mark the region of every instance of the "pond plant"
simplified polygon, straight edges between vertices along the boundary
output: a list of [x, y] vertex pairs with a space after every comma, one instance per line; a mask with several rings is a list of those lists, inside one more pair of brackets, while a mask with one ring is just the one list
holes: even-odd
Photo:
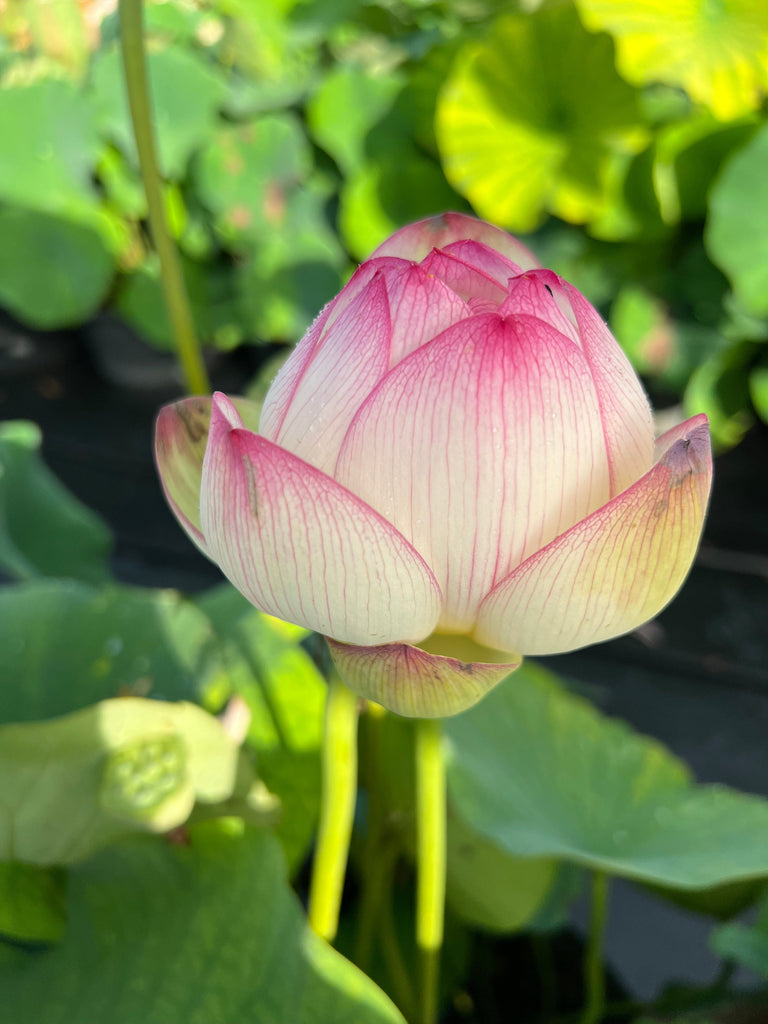
[[[260, 399], [211, 392], [158, 170], [147, 85], [141, 0], [120, 0], [121, 40], [135, 143], [170, 326], [189, 395], [158, 410], [155, 462], [168, 504], [188, 536], [231, 583], [198, 598], [104, 585], [107, 539], [100, 524], [59, 487], [36, 460], [39, 436], [25, 424], [7, 424], [0, 433], [0, 565], [25, 582], [16, 594], [0, 593], [0, 628], [19, 691], [8, 695], [0, 738], [0, 947], [0, 1024], [178, 1024], [315, 1024], [481, 1020], [458, 996], [467, 977], [467, 930], [546, 933], [563, 921], [585, 871], [592, 874], [592, 913], [584, 955], [582, 1023], [643, 1019], [641, 1007], [608, 1007], [602, 945], [611, 876], [623, 876], [725, 919], [761, 899], [768, 872], [768, 801], [696, 782], [669, 751], [605, 717], [528, 658], [568, 652], [630, 632], [654, 618], [681, 589], [699, 547], [713, 478], [708, 416], [694, 411], [656, 436], [652, 408], [630, 360], [588, 298], [504, 229], [464, 212], [444, 212], [400, 226], [380, 242], [318, 314]], [[503, 78], [497, 50], [532, 47], [510, 20], [476, 52], [460, 54], [435, 117], [449, 178], [482, 211], [497, 199], [495, 178], [476, 174], [462, 146], [472, 137], [482, 157], [486, 119], [472, 120], [461, 95], [479, 90], [478, 51]], [[718, 927], [712, 942], [725, 958], [768, 971], [768, 926], [764, 908], [753, 927], [731, 922]], [[523, 190], [532, 226], [544, 209], [604, 215], [574, 188], [551, 194], [533, 174]], [[633, 156], [642, 149], [619, 90], [603, 126]], [[42, 721], [38, 721], [45, 678], [55, 672], [77, 684]], [[42, 547], [23, 519], [32, 506], [58, 529], [57, 549]], [[618, 61], [630, 80], [639, 75], [631, 32], [620, 20]], [[725, 979], [683, 1007], [708, 1011], [728, 989]], [[747, 81], [722, 108], [716, 116], [737, 116], [751, 93]], [[543, 5], [553, 33], [576, 15]], [[583, 1], [584, 20], [612, 21], [601, 5]], [[106, 685], [128, 677], [133, 685], [104, 699]], [[24, 625], [34, 619], [41, 638], [33, 649]], [[297, 877], [313, 845], [309, 878]]]

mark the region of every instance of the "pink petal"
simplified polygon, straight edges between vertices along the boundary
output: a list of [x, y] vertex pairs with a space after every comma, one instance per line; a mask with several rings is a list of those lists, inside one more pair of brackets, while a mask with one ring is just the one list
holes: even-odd
[[577, 347], [542, 321], [526, 316], [505, 319], [491, 313], [460, 322], [406, 358], [386, 376], [359, 411], [345, 439], [334, 475], [396, 526], [423, 556], [438, 579], [445, 601], [439, 628], [445, 632], [471, 632], [481, 600], [519, 562], [609, 499], [608, 472], [596, 393], [584, 357]]
[[390, 351], [390, 367], [401, 361], [405, 356], [452, 325], [470, 315], [470, 308], [451, 288], [416, 264], [405, 263], [403, 268], [386, 274], [386, 284], [392, 316], [392, 335]]
[[[163, 407], [158, 414], [155, 431], [155, 461], [166, 500], [182, 526], [196, 545], [207, 555], [207, 550], [200, 524], [200, 493], [203, 461], [208, 438], [212, 399], [207, 396], [187, 398]], [[259, 414], [259, 407], [245, 399], [237, 398], [237, 407], [248, 423], [255, 427]]]
[[432, 632], [439, 613], [441, 593], [426, 564], [394, 527], [331, 478], [273, 443], [237, 426], [237, 414], [225, 396], [215, 396], [202, 479], [201, 525], [210, 554], [230, 580], [258, 609], [349, 643], [378, 644], [399, 640], [419, 640]]
[[505, 664], [465, 663], [454, 658], [434, 655], [407, 644], [394, 644], [372, 647], [354, 646], [327, 640], [331, 656], [342, 679], [354, 692], [381, 705], [401, 716], [427, 718], [454, 715], [476, 704], [486, 693], [522, 664], [519, 658]]
[[[500, 283], [492, 274], [455, 254], [447, 250], [434, 250], [419, 264], [425, 272], [440, 279], [453, 291], [463, 299], [475, 303], [479, 300], [487, 305], [483, 311], [493, 310], [503, 302], [506, 292], [506, 282]], [[508, 276], [513, 276], [517, 271], [516, 267]], [[479, 311], [473, 303], [473, 311]]]
[[449, 212], [418, 221], [403, 228], [396, 232], [376, 249], [372, 256], [396, 256], [419, 261], [434, 249], [440, 249], [454, 242], [468, 239], [480, 242], [494, 249], [524, 269], [540, 266], [535, 256], [516, 239], [504, 231], [486, 222], [464, 214]]
[[310, 364], [328, 338], [331, 328], [349, 306], [369, 283], [378, 271], [395, 269], [409, 266], [408, 261], [386, 258], [378, 260], [369, 260], [360, 267], [339, 294], [327, 304], [307, 331], [279, 372], [271, 386], [264, 402], [259, 430], [262, 435], [274, 441], [278, 436], [294, 396]]
[[695, 554], [703, 524], [711, 482], [712, 465], [706, 416], [697, 416], [664, 435], [658, 443], [659, 461], [640, 480], [536, 553], [495, 586], [481, 606], [475, 636], [478, 641], [505, 650], [542, 655], [572, 650], [626, 633], [653, 617], [670, 601], [684, 581]]
[[325, 472], [332, 471], [345, 433], [362, 400], [389, 369], [390, 357], [391, 321], [385, 281], [381, 270], [377, 270], [354, 298], [346, 304], [342, 312], [327, 322], [322, 336], [293, 384], [290, 398], [278, 429], [270, 421], [271, 413], [262, 415], [262, 430], [265, 420], [272, 429], [270, 440]]
[[[562, 291], [559, 297], [561, 301], [567, 301], [573, 310], [578, 326], [583, 351], [590, 367], [597, 390], [611, 473], [611, 494], [616, 496], [649, 470], [653, 457], [653, 430], [651, 409], [642, 386], [629, 361], [599, 314], [580, 292], [560, 279]], [[558, 293], [556, 286], [552, 285], [556, 297]]]
[[557, 275], [548, 270], [533, 270], [517, 276], [510, 280], [507, 287], [507, 296], [498, 311], [500, 315], [507, 316], [523, 314], [534, 316], [545, 321], [564, 335], [581, 349], [582, 345], [575, 318], [567, 299], [561, 300], [559, 295], [562, 291]]

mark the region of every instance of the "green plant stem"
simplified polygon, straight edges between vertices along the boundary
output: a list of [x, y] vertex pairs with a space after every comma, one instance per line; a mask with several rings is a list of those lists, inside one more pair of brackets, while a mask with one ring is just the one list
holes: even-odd
[[163, 290], [176, 345], [178, 358], [188, 391], [195, 394], [210, 393], [210, 385], [196, 336], [193, 319], [177, 251], [167, 227], [153, 133], [144, 48], [142, 0], [119, 0], [119, 19], [123, 65], [129, 105], [142, 179], [147, 200], [149, 225], [159, 260]]
[[581, 1024], [599, 1024], [605, 1015], [606, 1005], [605, 976], [603, 962], [603, 953], [605, 928], [607, 917], [609, 889], [609, 877], [604, 871], [595, 871], [592, 880], [592, 901], [588, 942], [585, 954], [584, 967], [586, 1002], [581, 1018]]
[[322, 790], [319, 827], [309, 895], [309, 923], [316, 933], [330, 942], [336, 935], [353, 822], [357, 785], [357, 739], [358, 697], [334, 675], [329, 682], [325, 714], [322, 756]]
[[[407, 1021], [414, 1021], [416, 1002], [409, 972], [399, 944], [390, 890], [390, 898], [384, 901], [381, 910], [379, 937], [382, 954], [389, 977], [393, 999]], [[396, 857], [391, 867], [393, 871], [397, 864]]]
[[421, 1013], [420, 1024], [436, 1024], [438, 1007], [439, 961], [443, 938], [446, 880], [446, 777], [440, 720], [420, 720], [416, 725], [417, 885], [416, 936], [421, 962], [420, 1007]]

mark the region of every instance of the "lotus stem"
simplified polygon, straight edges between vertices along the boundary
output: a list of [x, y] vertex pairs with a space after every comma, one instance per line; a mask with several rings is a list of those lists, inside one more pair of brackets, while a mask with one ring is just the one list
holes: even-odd
[[177, 351], [177, 356], [187, 389], [192, 394], [210, 393], [210, 385], [197, 338], [178, 253], [168, 229], [162, 195], [151, 115], [144, 45], [142, 0], [119, 0], [119, 18], [122, 58], [129, 106], [140, 167], [147, 203], [149, 226], [159, 261], [163, 291]]
[[421, 961], [420, 1024], [436, 1024], [438, 1009], [439, 968], [440, 954], [443, 940], [446, 882], [446, 777], [440, 720], [420, 720], [416, 726], [417, 878], [416, 938]]
[[605, 1015], [606, 1007], [605, 975], [603, 961], [605, 929], [607, 918], [609, 890], [609, 877], [604, 871], [594, 871], [592, 882], [592, 898], [589, 935], [584, 964], [584, 970], [586, 994], [586, 1002], [580, 1024], [599, 1024]]
[[311, 881], [308, 913], [310, 926], [320, 936], [331, 943], [336, 935], [353, 822], [357, 787], [357, 743], [358, 697], [334, 675], [329, 682], [325, 714], [322, 760], [322, 789], [319, 827]]

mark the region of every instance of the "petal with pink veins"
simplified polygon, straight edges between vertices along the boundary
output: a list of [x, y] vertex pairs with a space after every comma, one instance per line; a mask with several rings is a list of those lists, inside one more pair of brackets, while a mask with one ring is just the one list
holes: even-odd
[[381, 705], [402, 716], [425, 718], [450, 716], [461, 712], [472, 706], [503, 679], [521, 665], [519, 658], [504, 664], [466, 663], [454, 658], [430, 654], [416, 647], [403, 643], [372, 647], [355, 646], [328, 640], [331, 657], [342, 679], [356, 693]]
[[379, 271], [390, 272], [410, 265], [408, 261], [392, 258], [384, 258], [377, 260], [370, 260], [360, 266], [339, 294], [327, 304], [301, 339], [275, 378], [264, 401], [259, 429], [259, 433], [271, 440], [276, 440], [297, 390], [310, 364], [328, 339], [332, 327], [348, 307]]
[[[506, 293], [506, 282], [500, 283], [492, 274], [457, 255], [447, 250], [434, 250], [419, 264], [425, 272], [442, 280], [449, 288], [466, 301], [471, 301], [473, 311], [481, 312], [475, 307], [478, 301], [485, 303], [487, 308], [481, 311], [495, 310], [504, 300]], [[512, 271], [509, 276], [515, 276]]]
[[279, 428], [269, 439], [324, 472], [332, 472], [345, 433], [362, 400], [386, 373], [390, 363], [391, 319], [384, 276], [379, 270], [326, 330], [322, 343], [317, 345], [295, 385], [291, 399]]
[[[163, 407], [158, 414], [155, 430], [155, 461], [166, 500], [182, 526], [197, 546], [207, 555], [207, 550], [200, 524], [200, 493], [203, 461], [208, 438], [212, 400], [210, 396], [186, 398]], [[234, 401], [245, 425], [255, 429], [259, 416], [259, 405], [238, 397]]]
[[707, 417], [699, 415], [664, 434], [657, 443], [658, 461], [640, 480], [526, 560], [492, 590], [482, 604], [474, 637], [480, 643], [533, 655], [556, 654], [600, 642], [631, 631], [659, 613], [681, 587], [694, 558], [703, 525], [711, 483], [712, 467]]
[[561, 291], [556, 274], [547, 270], [534, 270], [519, 275], [509, 281], [508, 285], [507, 296], [498, 311], [501, 316], [509, 316], [522, 314], [534, 316], [547, 322], [580, 348], [582, 347], [575, 317], [566, 301], [565, 306], [559, 301], [555, 289]]
[[562, 291], [559, 296], [556, 285], [552, 284], [555, 295], [568, 302], [574, 312], [584, 353], [590, 367], [598, 394], [611, 472], [611, 496], [619, 494], [648, 471], [653, 461], [653, 431], [651, 407], [638, 377], [625, 354], [596, 310], [579, 291], [560, 279]]
[[390, 367], [395, 365], [411, 352], [453, 324], [468, 317], [471, 312], [469, 306], [443, 282], [416, 264], [406, 264], [403, 268], [386, 276], [386, 284], [392, 316], [392, 335], [390, 353]]
[[204, 462], [201, 495], [201, 526], [211, 556], [235, 586], [260, 610], [346, 642], [369, 645], [401, 640], [419, 640], [431, 633], [438, 618], [441, 600], [439, 587], [425, 562], [396, 529], [362, 501], [325, 474], [259, 435], [237, 427], [237, 412], [225, 396], [214, 397], [209, 440]]
[[420, 261], [434, 249], [440, 249], [456, 241], [467, 240], [478, 241], [501, 253], [524, 270], [540, 266], [539, 261], [522, 243], [501, 229], [479, 219], [461, 213], [449, 212], [424, 219], [404, 227], [393, 234], [375, 250], [372, 257], [395, 256]]
[[445, 597], [440, 629], [445, 632], [472, 632], [481, 599], [519, 562], [608, 500], [608, 470], [597, 399], [588, 367], [580, 350], [552, 327], [530, 316], [503, 318], [491, 313], [460, 322], [403, 360], [383, 380], [359, 410], [343, 444], [334, 476], [395, 525], [429, 563]]

